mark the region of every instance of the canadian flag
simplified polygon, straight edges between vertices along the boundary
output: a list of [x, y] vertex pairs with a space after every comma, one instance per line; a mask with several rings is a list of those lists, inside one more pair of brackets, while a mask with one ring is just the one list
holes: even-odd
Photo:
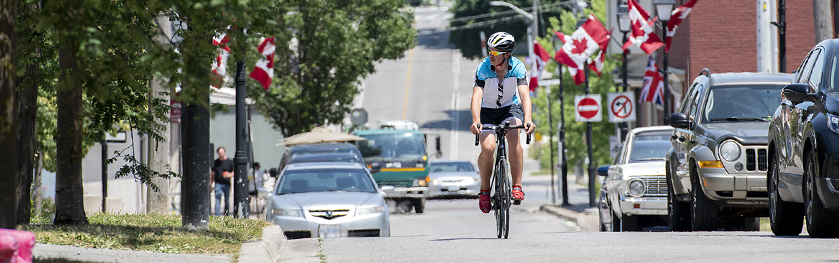
[[664, 45], [655, 33], [653, 26], [654, 21], [649, 21], [649, 14], [634, 0], [628, 0], [629, 12], [629, 16], [631, 23], [631, 31], [628, 36], [628, 40], [622, 48], [625, 50], [633, 44], [638, 45], [645, 53], [650, 54], [663, 45]]
[[671, 19], [667, 25], [667, 31], [665, 41], [665, 52], [668, 52], [671, 41], [671, 39], [674, 35], [675, 31], [678, 26], [687, 16], [690, 12], [693, 6], [696, 4], [697, 0], [691, 0], [683, 5], [675, 9], [671, 14]]
[[540, 78], [546, 64], [550, 57], [549, 53], [534, 39], [534, 53], [536, 57], [535, 59], [531, 59], [531, 72], [529, 86], [530, 91], [535, 91], [536, 87], [538, 87], [538, 79]]
[[555, 32], [556, 36], [565, 43], [556, 53], [554, 59], [560, 63], [568, 66], [569, 72], [577, 85], [585, 82], [585, 74], [581, 71], [585, 69], [585, 65], [590, 56], [599, 48], [608, 44], [610, 38], [609, 33], [603, 25], [591, 14], [586, 22], [581, 26], [570, 36], [565, 35], [560, 32]]
[[604, 63], [604, 57], [603, 53], [606, 51], [602, 50], [598, 53], [598, 55], [593, 60], [589, 58], [588, 65], [589, 69], [593, 70], [600, 78]]
[[257, 50], [264, 56], [257, 61], [254, 69], [249, 76], [260, 82], [265, 90], [268, 90], [272, 81], [273, 74], [273, 70], [275, 46], [275, 41], [274, 37], [268, 38], [263, 37], [260, 44]]
[[213, 45], [218, 46], [218, 55], [213, 64], [211, 70], [214, 75], [211, 76], [210, 84], [212, 87], [221, 88], [222, 83], [226, 73], [226, 66], [228, 57], [230, 53], [230, 49], [227, 45], [230, 37], [226, 34], [222, 34], [219, 36], [213, 36]]

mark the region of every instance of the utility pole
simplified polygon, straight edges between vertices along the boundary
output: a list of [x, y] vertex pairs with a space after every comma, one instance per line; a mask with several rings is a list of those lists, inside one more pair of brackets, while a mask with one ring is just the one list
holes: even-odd
[[826, 39], [832, 39], [834, 35], [832, 12], [831, 1], [827, 0], [813, 0], [813, 15], [814, 27], [815, 43], [817, 44]]
[[[169, 124], [158, 119], [154, 119], [156, 123], [165, 127], [165, 131], [159, 133], [163, 140], [159, 141], [152, 138], [148, 138], [148, 160], [150, 169], [161, 174], [167, 174], [169, 167], [170, 154], [169, 147]], [[168, 214], [170, 205], [169, 196], [169, 179], [156, 176], [153, 176], [150, 181], [159, 188], [157, 192], [149, 186], [147, 186], [147, 202], [146, 206], [148, 214]], [[152, 92], [150, 99], [162, 99], [166, 105], [169, 105], [170, 96], [161, 94], [168, 92], [168, 88], [162, 83], [166, 80], [154, 75], [152, 82]], [[172, 36], [172, 32], [169, 19], [166, 15], [160, 14], [156, 19], [164, 35], [157, 35], [156, 38], [161, 43], [168, 43], [168, 39]], [[149, 111], [154, 115], [153, 107], [149, 107]], [[105, 196], [103, 194], [103, 210], [105, 209], [104, 200]], [[164, 113], [168, 116], [169, 112]]]
[[778, 64], [779, 68], [779, 72], [784, 73], [786, 72], [786, 68], [785, 41], [786, 40], [785, 33], [786, 29], [785, 14], [785, 0], [778, 0], [778, 22], [772, 22], [772, 25], [775, 25], [778, 29], [778, 39], [779, 59]]
[[[206, 76], [196, 76], [193, 81], [186, 82], [185, 88], [195, 91], [195, 100], [189, 101], [182, 113], [182, 134], [185, 138], [183, 142], [183, 172], [181, 188], [182, 201], [181, 205], [182, 215], [182, 225], [188, 228], [207, 229], [209, 225], [210, 201], [210, 183], [209, 179], [211, 163], [213, 157], [209, 139], [210, 117], [208, 106], [210, 102], [210, 86]], [[187, 71], [191, 68], [197, 68], [201, 65], [205, 65], [206, 61], [197, 56], [189, 54], [198, 54], [197, 50], [193, 50], [195, 41], [205, 41], [210, 37], [200, 34], [196, 36], [185, 37], [179, 48], [184, 55], [185, 72], [186, 76], [210, 73], [208, 70], [200, 71]], [[188, 23], [189, 19], [183, 20]]]

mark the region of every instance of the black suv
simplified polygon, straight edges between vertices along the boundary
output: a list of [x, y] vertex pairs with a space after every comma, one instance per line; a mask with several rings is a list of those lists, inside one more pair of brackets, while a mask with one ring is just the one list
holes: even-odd
[[773, 233], [780, 236], [799, 235], [802, 229], [802, 217], [806, 216], [807, 231], [811, 237], [839, 237], [839, 154], [839, 90], [839, 58], [839, 39], [824, 40], [812, 49], [797, 70], [792, 82], [783, 89], [782, 101], [775, 112], [769, 130], [769, 153], [771, 169], [767, 181], [767, 188], [770, 193], [770, 223]]
[[672, 231], [714, 231], [721, 227], [730, 230], [759, 231], [759, 217], [768, 214], [768, 196], [766, 192], [767, 150], [767, 132], [770, 118], [781, 100], [779, 96], [781, 89], [792, 80], [792, 74], [760, 73], [732, 73], [712, 74], [704, 68], [688, 89], [678, 113], [671, 114], [671, 125], [675, 128], [671, 137], [671, 147], [666, 156], [665, 165], [667, 182], [669, 226]]

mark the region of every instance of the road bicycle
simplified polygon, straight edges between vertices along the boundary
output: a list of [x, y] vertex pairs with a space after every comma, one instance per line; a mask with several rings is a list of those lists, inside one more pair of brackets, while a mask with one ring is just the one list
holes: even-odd
[[[504, 125], [494, 126], [496, 125], [484, 125], [481, 130], [491, 130], [495, 133], [496, 145], [496, 154], [491, 181], [491, 208], [494, 212], [497, 224], [497, 238], [503, 237], [507, 240], [509, 232], [509, 209], [513, 203], [512, 200], [512, 180], [509, 171], [509, 163], [507, 159], [507, 152], [505, 136], [510, 130], [526, 128], [522, 125], [510, 126], [510, 122], [506, 121]], [[527, 134], [526, 144], [530, 144], [531, 138], [531, 134]], [[475, 145], [479, 146], [479, 135], [476, 135]], [[520, 200], [516, 200], [514, 204], [520, 204]]]

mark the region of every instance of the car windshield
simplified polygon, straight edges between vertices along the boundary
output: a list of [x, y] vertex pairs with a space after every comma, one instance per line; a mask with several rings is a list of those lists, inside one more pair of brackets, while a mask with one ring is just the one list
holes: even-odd
[[667, 152], [671, 146], [669, 139], [672, 131], [655, 131], [653, 132], [648, 132], [636, 134], [634, 138], [629, 160], [629, 163], [636, 162], [660, 160], [664, 160]]
[[285, 194], [315, 192], [341, 191], [354, 192], [364, 192], [375, 193], [377, 192], [373, 184], [365, 170], [361, 169], [306, 169], [302, 170], [287, 170], [282, 176], [276, 190], [276, 194], [281, 195]]
[[420, 159], [425, 155], [424, 138], [422, 134], [414, 133], [401, 133], [397, 134], [378, 134], [360, 135], [368, 140], [359, 141], [357, 145], [361, 153], [364, 158], [381, 159]]
[[473, 165], [469, 162], [437, 162], [430, 164], [430, 171], [433, 172], [471, 172], [475, 171]]
[[771, 117], [781, 101], [781, 97], [780, 93], [784, 85], [772, 84], [765, 84], [763, 85], [726, 85], [716, 86], [711, 89], [705, 104], [705, 108], [703, 117], [703, 121], [720, 122], [747, 121], [769, 121]]

